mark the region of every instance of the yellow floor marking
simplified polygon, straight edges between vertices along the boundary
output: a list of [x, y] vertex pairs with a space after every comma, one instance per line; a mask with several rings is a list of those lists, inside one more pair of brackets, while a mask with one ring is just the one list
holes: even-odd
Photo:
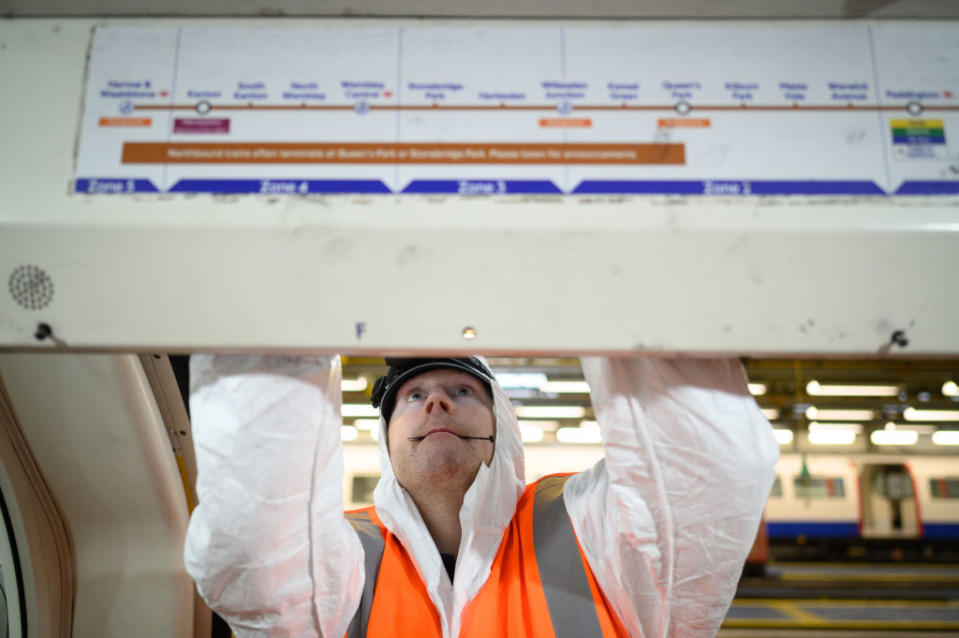
[[800, 605], [793, 601], [777, 601], [775, 602], [770, 602], [767, 606], [786, 615], [791, 619], [801, 624], [819, 623], [825, 620], [817, 615], [803, 609]]
[[811, 605], [822, 607], [849, 608], [869, 608], [910, 607], [914, 608], [947, 609], [959, 608], [959, 601], [955, 600], [943, 601], [916, 601], [912, 600], [900, 601], [878, 600], [859, 600], [851, 599], [835, 600], [803, 599], [786, 601], [781, 599], [748, 599], [740, 598], [733, 601], [733, 607], [752, 606], [769, 606], [774, 607], [780, 603], [786, 602]]
[[733, 603], [733, 607], [766, 607], [784, 614], [789, 618], [727, 618], [722, 625], [727, 628], [816, 629], [877, 630], [889, 629], [894, 630], [913, 629], [951, 631], [959, 629], [959, 622], [946, 620], [907, 619], [899, 620], [859, 618], [831, 619], [822, 617], [803, 606], [838, 608], [866, 609], [873, 608], [924, 608], [932, 610], [949, 610], [959, 608], [959, 601], [894, 601], [831, 600], [736, 599]]
[[889, 563], [851, 562], [783, 562], [769, 561], [766, 566], [773, 568], [777, 567], [822, 568], [855, 568], [859, 569], [876, 567], [877, 568], [895, 568], [918, 569], [945, 568], [959, 572], [959, 565], [947, 563]]
[[848, 619], [838, 620], [798, 621], [778, 619], [726, 619], [722, 626], [728, 628], [813, 629], [879, 630], [893, 630], [912, 629], [949, 631], [959, 629], [959, 622], [915, 620], [889, 621]]
[[848, 573], [804, 572], [802, 573], [784, 573], [778, 575], [778, 579], [784, 581], [801, 581], [824, 580], [851, 581], [919, 581], [954, 582], [959, 583], [959, 575], [955, 576], [946, 574], [897, 574], [881, 573], [877, 574], [859, 573]]

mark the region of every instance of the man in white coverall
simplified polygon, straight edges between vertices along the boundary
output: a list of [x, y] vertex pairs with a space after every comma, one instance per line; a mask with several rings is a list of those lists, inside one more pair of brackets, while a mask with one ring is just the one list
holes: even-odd
[[716, 635], [730, 602], [771, 485], [779, 446], [747, 387], [739, 361], [641, 358], [582, 359], [597, 420], [603, 430], [605, 458], [587, 471], [525, 485], [522, 443], [511, 403], [481, 358], [392, 359], [388, 375], [376, 383], [373, 403], [381, 403], [381, 478], [374, 491], [374, 507], [343, 516], [340, 423], [340, 370], [338, 357], [193, 356], [191, 363], [191, 403], [197, 455], [199, 504], [190, 521], [185, 551], [187, 568], [207, 602], [227, 620], [237, 636], [427, 636], [439, 638], [494, 636], [578, 637], [627, 635], [654, 638]]

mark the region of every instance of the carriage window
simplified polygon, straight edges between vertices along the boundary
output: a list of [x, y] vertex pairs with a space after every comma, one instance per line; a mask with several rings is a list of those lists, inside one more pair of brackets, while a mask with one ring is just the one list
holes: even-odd
[[772, 486], [770, 494], [770, 498], [781, 498], [783, 494], [782, 491], [782, 485], [781, 476], [777, 475]]
[[911, 481], [908, 474], [903, 471], [877, 471], [873, 480], [873, 489], [877, 494], [885, 496], [891, 499], [900, 499], [912, 498], [913, 494]]
[[797, 498], [845, 498], [843, 478], [839, 477], [795, 476], [794, 479], [794, 487]]
[[934, 478], [930, 479], [930, 483], [931, 497], [935, 499], [959, 499], [959, 478], [955, 477], [944, 477], [942, 478]]
[[362, 503], [373, 504], [373, 492], [379, 479], [379, 475], [354, 475], [352, 481], [352, 501], [358, 504]]

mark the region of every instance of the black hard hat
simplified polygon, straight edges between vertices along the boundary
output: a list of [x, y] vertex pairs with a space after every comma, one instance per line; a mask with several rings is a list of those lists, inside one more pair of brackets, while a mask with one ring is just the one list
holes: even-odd
[[373, 407], [379, 407], [388, 425], [395, 403], [396, 393], [403, 382], [421, 373], [436, 369], [454, 369], [468, 373], [484, 382], [487, 388], [491, 393], [491, 383], [494, 377], [492, 371], [477, 357], [449, 358], [410, 358], [388, 357], [384, 360], [389, 367], [386, 375], [377, 379], [374, 385], [371, 400]]

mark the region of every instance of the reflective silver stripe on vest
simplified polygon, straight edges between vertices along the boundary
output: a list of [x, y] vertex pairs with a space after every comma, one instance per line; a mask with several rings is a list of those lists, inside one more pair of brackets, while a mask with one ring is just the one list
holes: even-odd
[[348, 522], [352, 525], [360, 540], [364, 550], [365, 582], [359, 606], [348, 627], [347, 634], [349, 638], [365, 638], [369, 621], [377, 579], [378, 573], [384, 550], [384, 540], [380, 528], [372, 522], [368, 512], [352, 512], [344, 515]]
[[556, 638], [602, 638], [602, 631], [583, 562], [563, 498], [563, 488], [568, 476], [543, 478], [536, 486], [533, 514], [533, 533], [536, 559], [553, 628]]

